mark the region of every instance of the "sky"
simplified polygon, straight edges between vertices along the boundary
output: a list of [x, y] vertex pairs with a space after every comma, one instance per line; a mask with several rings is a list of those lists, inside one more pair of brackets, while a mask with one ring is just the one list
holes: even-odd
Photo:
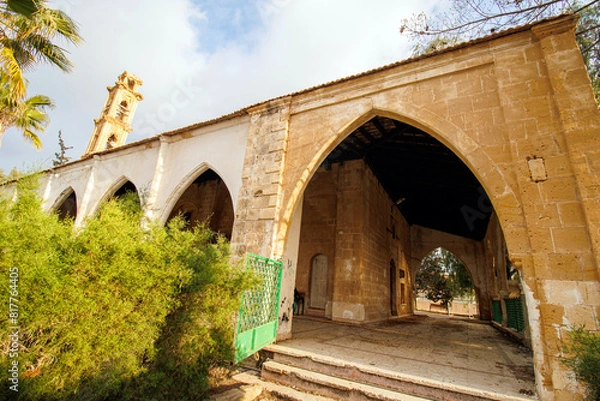
[[75, 65], [74, 72], [67, 74], [52, 66], [42, 65], [26, 76], [30, 82], [28, 94], [45, 94], [52, 98], [56, 106], [49, 111], [51, 122], [41, 137], [44, 147], [38, 152], [14, 128], [6, 132], [0, 147], [0, 168], [7, 174], [13, 167], [27, 171], [50, 167], [57, 151], [59, 129], [67, 146], [73, 147], [66, 154], [74, 161], [84, 152], [107, 96], [107, 89], [125, 69], [144, 81], [139, 91], [145, 98], [138, 105], [127, 144], [177, 128], [218, 117], [259, 102], [358, 73], [410, 57], [412, 43], [398, 32], [402, 19], [418, 12], [431, 13], [441, 0], [408, 1], [404, 0], [168, 0], [49, 0], [49, 7], [62, 9], [78, 23], [84, 42], [78, 46], [61, 43], [69, 52], [69, 58]]

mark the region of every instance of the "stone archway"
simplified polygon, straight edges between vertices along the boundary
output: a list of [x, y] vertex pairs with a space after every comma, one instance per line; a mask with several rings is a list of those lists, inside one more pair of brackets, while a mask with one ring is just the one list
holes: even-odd
[[50, 210], [52, 210], [56, 212], [61, 220], [69, 218], [75, 220], [77, 217], [77, 208], [78, 208], [76, 192], [72, 187], [68, 187], [63, 191], [61, 193]]
[[181, 216], [188, 224], [190, 228], [203, 223], [214, 232], [219, 233], [230, 240], [234, 221], [234, 214], [231, 196], [227, 187], [219, 175], [213, 169], [206, 169], [194, 178], [181, 193], [181, 194], [174, 204], [168, 216], [167, 221], [177, 216]]
[[[472, 272], [474, 267], [465, 262], [449, 249], [439, 246], [427, 253], [418, 266], [412, 273], [415, 286], [415, 311], [430, 312], [438, 312], [442, 311], [450, 316], [459, 316], [480, 319], [479, 303], [480, 294], [484, 293], [481, 288], [475, 285]], [[449, 289], [453, 291], [451, 300], [448, 305], [444, 305], [440, 300], [432, 300], [428, 295], [436, 296], [435, 292], [427, 294], [433, 287], [439, 283], [435, 281], [437, 270], [436, 268], [440, 268], [440, 273], [448, 280], [453, 280], [455, 283], [438, 289]], [[484, 316], [484, 320], [490, 320], [491, 316]], [[490, 297], [487, 296], [485, 300], [489, 302]], [[420, 282], [425, 288], [420, 288]], [[486, 312], [489, 308], [483, 308]], [[466, 279], [465, 273], [469, 276]]]
[[[352, 271], [352, 265], [367, 265], [388, 266], [390, 258], [399, 260], [401, 251], [411, 254], [411, 260], [422, 259], [414, 255], [432, 244], [422, 242], [430, 236], [452, 249], [452, 243], [461, 248], [459, 252], [472, 268], [481, 307], [480, 316], [486, 320], [491, 320], [491, 281], [483, 244], [493, 210], [481, 183], [468, 167], [449, 149], [441, 142], [421, 129], [388, 117], [368, 114], [369, 119], [361, 118], [362, 125], [351, 124], [352, 132], [339, 139], [337, 145], [322, 160], [303, 193], [305, 214], [300, 235], [300, 247], [298, 265], [298, 277], [308, 276], [302, 271], [309, 263], [302, 259], [321, 249], [331, 252], [335, 278], [329, 307], [325, 315], [333, 319], [352, 321], [387, 319], [391, 306], [389, 302], [394, 286], [367, 285], [373, 295], [357, 294], [356, 278], [373, 273]], [[387, 242], [385, 246], [372, 251], [356, 251], [367, 241], [359, 238], [370, 238], [369, 230], [379, 232], [379, 238], [373, 244]], [[350, 298], [365, 297], [376, 303], [388, 302], [388, 306], [374, 305], [366, 306], [363, 301], [349, 302], [345, 299], [335, 299], [339, 293], [353, 294]], [[411, 293], [414, 271], [412, 265], [409, 283], [403, 283], [406, 292]], [[504, 247], [504, 237], [486, 239], [494, 242], [494, 246]], [[391, 280], [388, 276], [374, 281]], [[376, 222], [378, 229], [366, 221]], [[410, 313], [409, 307], [400, 313]], [[302, 286], [301, 281], [296, 280], [296, 285]], [[382, 259], [374, 262], [375, 255]], [[369, 214], [377, 208], [376, 215]]]

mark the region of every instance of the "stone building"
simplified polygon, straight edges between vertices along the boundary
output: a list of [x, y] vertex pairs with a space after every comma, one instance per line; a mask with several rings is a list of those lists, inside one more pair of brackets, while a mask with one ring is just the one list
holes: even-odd
[[[570, 399], [579, 391], [559, 360], [562, 340], [569, 325], [584, 325], [589, 329], [600, 330], [600, 115], [574, 34], [576, 16], [563, 16], [529, 26], [512, 29], [442, 51], [401, 62], [251, 106], [214, 120], [200, 123], [124, 145], [125, 127], [120, 131], [113, 148], [105, 134], [79, 160], [46, 172], [42, 190], [46, 207], [75, 217], [77, 225], [95, 212], [102, 201], [125, 189], [143, 194], [146, 216], [164, 222], [177, 213], [192, 222], [203, 221], [230, 237], [236, 254], [251, 252], [285, 261], [278, 338], [291, 336], [293, 288], [305, 295], [307, 312], [345, 323], [369, 322], [413, 313], [413, 281], [422, 258], [438, 246], [450, 250], [466, 265], [474, 280], [482, 318], [512, 327], [533, 349], [538, 394], [542, 400]], [[121, 95], [131, 90], [125, 81]], [[130, 94], [137, 99], [137, 85]]]

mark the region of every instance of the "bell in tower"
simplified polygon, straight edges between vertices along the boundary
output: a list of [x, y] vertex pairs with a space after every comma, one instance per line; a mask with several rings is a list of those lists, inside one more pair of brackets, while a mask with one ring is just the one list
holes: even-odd
[[85, 153], [84, 156], [93, 153], [117, 147], [124, 144], [128, 134], [132, 131], [131, 124], [138, 102], [144, 98], [138, 91], [140, 85], [144, 82], [135, 76], [125, 71], [118, 78], [114, 86], [107, 88], [109, 93], [105, 105], [99, 118], [94, 120], [95, 124], [95, 128]]

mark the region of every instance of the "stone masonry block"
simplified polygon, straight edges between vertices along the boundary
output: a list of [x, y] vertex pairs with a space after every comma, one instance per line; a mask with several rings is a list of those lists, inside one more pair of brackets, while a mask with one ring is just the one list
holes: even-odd
[[565, 153], [560, 155], [548, 156], [544, 157], [544, 162], [546, 167], [547, 173], [549, 177], [557, 178], [561, 178], [572, 174], [571, 169], [569, 158]]
[[580, 282], [579, 286], [584, 294], [584, 303], [588, 305], [596, 306], [600, 306], [600, 282], [596, 281], [589, 281], [585, 282]]
[[558, 209], [556, 204], [535, 204], [534, 206], [535, 212], [537, 216], [537, 226], [542, 227], [556, 227], [561, 225]]
[[583, 272], [582, 259], [580, 255], [576, 254], [550, 253], [547, 255], [550, 277], [555, 280], [579, 280], [583, 279]]
[[540, 312], [540, 316], [544, 323], [548, 326], [559, 325], [563, 325], [564, 311], [564, 307], [560, 305], [552, 304], [542, 304], [538, 306]]
[[555, 248], [557, 252], [565, 252], [570, 253], [574, 252], [589, 251], [591, 245], [590, 243], [588, 231], [586, 227], [566, 227], [564, 228], [552, 228], [552, 235]]
[[593, 306], [581, 305], [575, 305], [573, 306], [565, 306], [565, 324], [575, 326], [584, 326], [587, 328], [596, 328], [596, 320], [594, 308]]
[[550, 179], [540, 184], [540, 188], [543, 198], [546, 202], [561, 202], [574, 201], [578, 200], [578, 196], [575, 181], [572, 177]]
[[549, 305], [559, 305], [563, 306], [576, 305], [580, 305], [583, 303], [584, 295], [577, 281], [555, 280], [544, 280], [542, 283], [544, 301]]
[[534, 252], [542, 252], [546, 253], [554, 251], [553, 238], [552, 238], [550, 229], [546, 228], [532, 228], [529, 230], [529, 234], [532, 248]]
[[558, 203], [558, 210], [560, 215], [561, 223], [566, 227], [581, 227], [585, 225], [585, 217], [581, 203], [577, 202]]

